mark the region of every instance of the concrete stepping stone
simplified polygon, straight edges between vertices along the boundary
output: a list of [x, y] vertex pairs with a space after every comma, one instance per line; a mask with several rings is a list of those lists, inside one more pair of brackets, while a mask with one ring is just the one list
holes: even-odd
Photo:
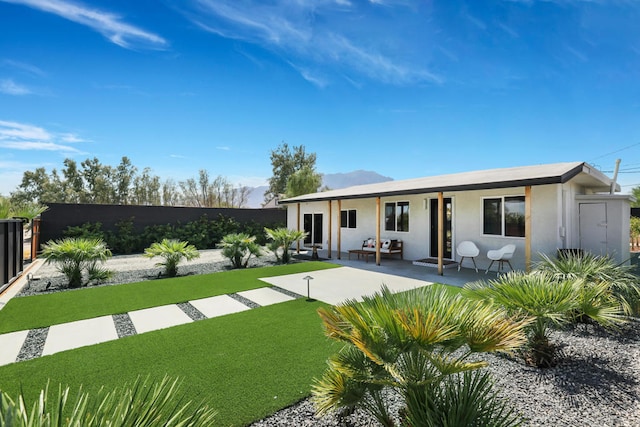
[[284, 302], [294, 300], [295, 298], [267, 287], [245, 291], [239, 292], [237, 294], [250, 300], [262, 306], [264, 306]]
[[42, 355], [50, 355], [62, 351], [118, 339], [118, 335], [111, 315], [82, 320], [50, 326], [49, 330], [43, 350]]
[[20, 331], [8, 333], [0, 335], [0, 365], [6, 365], [15, 362], [18, 355], [23, 345], [29, 331], [25, 330], [26, 331]]
[[192, 322], [192, 319], [182, 310], [175, 304], [167, 305], [138, 310], [129, 312], [129, 316], [138, 334], [187, 323]]
[[220, 295], [191, 301], [189, 302], [204, 315], [209, 318], [235, 313], [247, 310], [251, 308], [227, 295]]

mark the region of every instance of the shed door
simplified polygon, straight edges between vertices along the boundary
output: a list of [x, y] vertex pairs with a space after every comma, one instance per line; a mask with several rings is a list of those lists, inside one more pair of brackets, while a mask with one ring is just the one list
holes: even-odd
[[606, 203], [581, 203], [579, 206], [579, 220], [580, 242], [580, 248], [597, 255], [603, 255], [607, 253], [607, 220]]

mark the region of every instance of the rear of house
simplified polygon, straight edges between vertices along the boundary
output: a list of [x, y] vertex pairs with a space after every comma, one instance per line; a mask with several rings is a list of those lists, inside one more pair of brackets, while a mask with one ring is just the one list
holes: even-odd
[[327, 250], [328, 256], [340, 258], [348, 250], [362, 247], [363, 241], [372, 238], [402, 240], [404, 259], [415, 260], [430, 258], [459, 262], [455, 249], [460, 241], [471, 240], [479, 247], [478, 266], [487, 268], [490, 261], [486, 256], [488, 250], [500, 248], [508, 243], [517, 247], [512, 262], [514, 268], [523, 269], [539, 259], [539, 254], [555, 255], [558, 249], [579, 249], [601, 255], [610, 255], [620, 263], [629, 260], [629, 236], [630, 196], [610, 194], [610, 189], [620, 190], [610, 179], [593, 167], [583, 162], [574, 162], [469, 172], [359, 186], [299, 196], [281, 201], [288, 208], [287, 227], [310, 232], [303, 246], [315, 245]]

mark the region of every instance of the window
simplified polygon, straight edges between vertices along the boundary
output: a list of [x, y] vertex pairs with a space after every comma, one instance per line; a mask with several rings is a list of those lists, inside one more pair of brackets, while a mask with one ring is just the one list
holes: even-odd
[[356, 210], [342, 210], [341, 213], [341, 222], [340, 226], [343, 228], [356, 228]]
[[513, 237], [524, 237], [525, 233], [524, 215], [525, 211], [525, 200], [524, 196], [511, 196], [509, 197], [489, 198], [483, 199], [483, 234]]
[[391, 202], [389, 203], [385, 203], [385, 231], [396, 231], [409, 232], [409, 202]]

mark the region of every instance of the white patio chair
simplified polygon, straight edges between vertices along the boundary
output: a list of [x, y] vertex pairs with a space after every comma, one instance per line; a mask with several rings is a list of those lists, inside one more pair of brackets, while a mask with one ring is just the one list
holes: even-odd
[[478, 247], [471, 241], [463, 241], [457, 246], [456, 250], [457, 254], [461, 257], [458, 266], [458, 270], [459, 272], [464, 258], [471, 258], [473, 262], [476, 272], [478, 272], [477, 266], [475, 262], [475, 257], [479, 255], [480, 252]]
[[502, 272], [505, 262], [508, 264], [512, 271], [514, 270], [510, 263], [510, 259], [512, 258], [516, 248], [515, 244], [508, 244], [499, 249], [495, 250], [489, 250], [487, 253], [487, 257], [492, 261], [484, 274], [487, 274], [494, 262], [498, 261], [498, 273]]

